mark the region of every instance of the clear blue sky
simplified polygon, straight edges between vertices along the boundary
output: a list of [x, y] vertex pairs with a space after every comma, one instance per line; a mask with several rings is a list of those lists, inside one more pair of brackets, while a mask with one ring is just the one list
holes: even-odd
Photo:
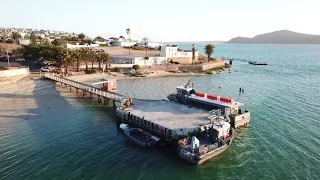
[[78, 33], [82, 32], [91, 36], [102, 35], [103, 37], [125, 35], [125, 29], [130, 28], [132, 32], [132, 39], [139, 39], [146, 36], [155, 41], [181, 41], [228, 40], [233, 37], [240, 36], [251, 37], [257, 34], [278, 30], [287, 29], [299, 32], [314, 34], [320, 34], [320, 9], [320, 0], [204, 0], [91, 0], [56, 0], [52, 1], [46, 0], [0, 0], [1, 8], [0, 27], [7, 27], [32, 28], [44, 29], [59, 30]]

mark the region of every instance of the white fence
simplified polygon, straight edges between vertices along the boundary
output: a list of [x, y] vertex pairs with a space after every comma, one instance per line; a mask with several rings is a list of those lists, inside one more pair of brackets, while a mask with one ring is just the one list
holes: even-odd
[[108, 99], [114, 100], [118, 102], [122, 102], [123, 99], [129, 99], [123, 95], [107, 91], [100, 90], [99, 88], [86, 84], [75, 81], [61, 77], [50, 74], [45, 74], [45, 77], [52, 80], [66, 84], [71, 86], [82, 90]]
[[26, 75], [30, 74], [29, 67], [25, 67], [16, 69], [4, 70], [0, 70], [0, 78], [9, 77], [21, 75]]
[[78, 48], [90, 47], [88, 48], [93, 47], [97, 47], [101, 45], [98, 44], [93, 44], [89, 45], [85, 44], [87, 45], [83, 45], [75, 44], [77, 45], [67, 44], [67, 48], [73, 49]]

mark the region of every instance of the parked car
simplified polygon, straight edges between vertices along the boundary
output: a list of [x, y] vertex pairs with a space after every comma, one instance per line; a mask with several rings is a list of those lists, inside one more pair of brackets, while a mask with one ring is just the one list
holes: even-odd
[[49, 72], [55, 70], [56, 68], [52, 66], [44, 66], [46, 67], [43, 67], [42, 66], [41, 71], [45, 72]]
[[25, 61], [25, 59], [23, 58], [19, 58], [15, 60], [19, 62], [20, 61]]
[[51, 70], [47, 67], [42, 67], [40, 70], [43, 72], [49, 72]]

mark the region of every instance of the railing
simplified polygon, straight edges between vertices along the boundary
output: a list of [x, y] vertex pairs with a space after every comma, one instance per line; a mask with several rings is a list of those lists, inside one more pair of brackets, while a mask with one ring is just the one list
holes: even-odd
[[106, 91], [104, 91], [96, 87], [86, 84], [68, 79], [54, 75], [50, 74], [45, 74], [45, 77], [52, 80], [63, 83], [65, 84], [73, 87], [96, 95], [101, 96], [108, 99], [114, 100], [118, 102], [120, 102], [124, 99], [128, 99], [129, 98], [125, 96], [117, 93]]

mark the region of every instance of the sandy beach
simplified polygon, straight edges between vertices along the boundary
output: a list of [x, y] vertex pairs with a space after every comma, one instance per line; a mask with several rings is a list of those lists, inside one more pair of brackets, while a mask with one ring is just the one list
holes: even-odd
[[103, 73], [89, 74], [70, 76], [66, 78], [70, 78], [69, 79], [81, 82], [86, 82], [98, 79], [103, 79], [101, 78], [108, 79], [119, 79], [117, 80], [124, 79], [131, 79], [150, 78], [164, 77], [175, 76], [196, 76], [207, 75], [205, 74], [187, 73], [175, 73], [163, 71], [157, 71], [149, 74], [145, 74], [145, 76], [143, 77], [129, 76], [122, 73], [110, 72], [112, 73]]

